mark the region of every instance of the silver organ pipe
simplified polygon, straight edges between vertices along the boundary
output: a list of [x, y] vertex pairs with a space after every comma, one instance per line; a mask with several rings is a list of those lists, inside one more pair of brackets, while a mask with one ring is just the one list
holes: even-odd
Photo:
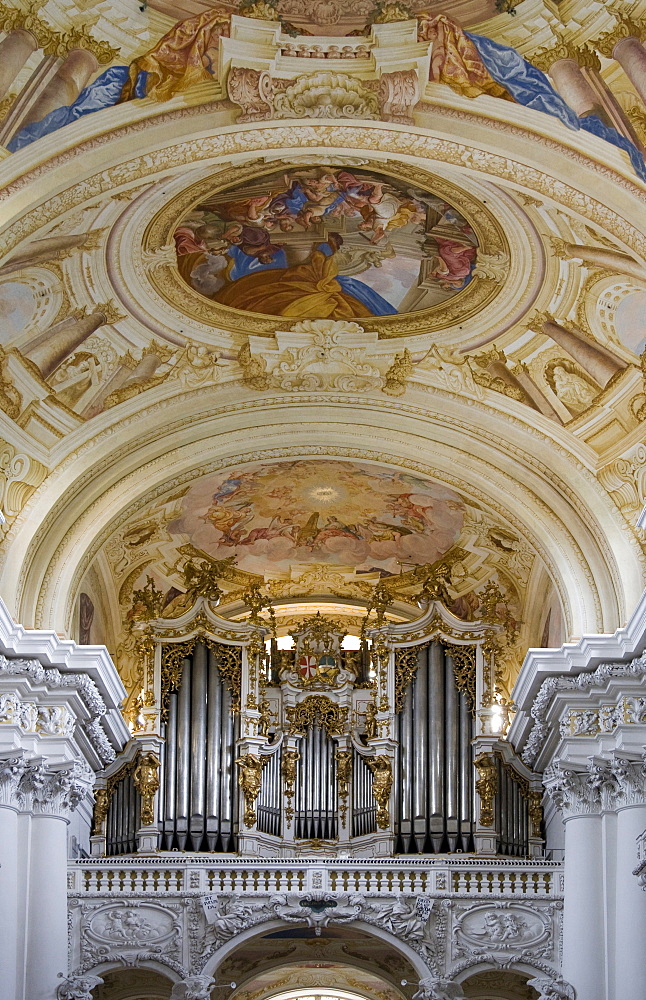
[[521, 776], [516, 777], [513, 768], [504, 765], [500, 757], [496, 754], [497, 782], [497, 790], [495, 798], [495, 821], [499, 839], [497, 849], [500, 854], [522, 857], [529, 856], [529, 805], [526, 791]]
[[459, 734], [458, 738], [459, 768], [459, 808], [458, 812], [461, 841], [458, 845], [464, 853], [471, 849], [472, 818], [475, 817], [475, 790], [473, 756], [470, 740], [473, 734], [473, 727], [468, 705], [467, 699], [464, 693], [459, 693]]
[[376, 806], [372, 793], [372, 774], [365, 761], [363, 756], [353, 747], [352, 811], [351, 837], [363, 836], [376, 832]]
[[231, 695], [227, 687], [222, 684], [222, 728], [223, 736], [221, 753], [220, 780], [220, 834], [222, 841], [221, 851], [234, 851], [235, 819], [235, 814], [237, 795], [237, 788], [236, 777], [234, 773], [234, 750], [238, 735], [238, 719], [233, 716]]
[[258, 797], [256, 810], [257, 814], [257, 827], [259, 831], [276, 836], [281, 836], [281, 805], [282, 799], [281, 776], [282, 748], [278, 748], [268, 759], [263, 768], [261, 789]]
[[459, 737], [460, 717], [458, 703], [458, 691], [454, 682], [453, 669], [453, 659], [447, 655], [444, 659], [445, 731], [445, 751], [447, 758], [445, 799], [446, 807], [446, 829], [450, 852], [456, 851], [459, 828], [458, 811], [459, 805], [459, 788], [460, 766]]
[[[414, 777], [414, 770], [415, 752], [413, 744], [413, 701], [411, 688], [409, 685], [400, 719], [399, 733], [400, 747], [401, 816], [400, 821], [401, 836], [409, 839], [412, 834], [412, 793]], [[425, 650], [420, 650], [418, 657], [425, 657]]]
[[222, 745], [222, 698], [223, 686], [220, 681], [219, 674], [213, 652], [209, 650], [208, 659], [207, 722], [207, 741], [209, 749], [206, 765], [206, 800], [205, 804], [207, 845], [209, 851], [214, 851], [218, 833], [218, 818], [220, 814], [220, 772]]
[[170, 696], [162, 763], [164, 778], [162, 785], [163, 791], [162, 834], [162, 845], [166, 850], [170, 849], [175, 830], [176, 808], [176, 765], [177, 743], [177, 693], [173, 692]]
[[403, 708], [398, 717], [398, 737], [396, 827], [396, 850], [400, 853], [427, 853], [459, 850], [468, 851], [473, 849], [474, 805], [473, 758], [471, 743], [475, 731], [464, 694], [457, 690], [452, 662], [439, 642], [432, 642], [429, 647], [420, 650], [417, 670], [406, 691]]
[[298, 750], [300, 757], [297, 766], [295, 804], [295, 839], [308, 840], [312, 839], [327, 840], [336, 838], [337, 824], [336, 768], [335, 753], [336, 745], [320, 726], [311, 726], [300, 740]]
[[205, 832], [205, 795], [207, 712], [207, 648], [199, 642], [195, 648], [192, 659], [191, 696], [191, 734], [190, 815], [189, 829], [195, 849], [200, 850], [200, 843]]
[[165, 743], [161, 759], [161, 776], [160, 814], [164, 849], [229, 852], [235, 851], [236, 839], [237, 784], [234, 772], [234, 751], [238, 733], [238, 723], [231, 710], [231, 696], [220, 676], [217, 663], [217, 654], [198, 641], [191, 655], [183, 660], [182, 675], [178, 690], [170, 695], [167, 718], [162, 733]]
[[[430, 793], [431, 804], [435, 805], [440, 791], [439, 781], [433, 764], [431, 764], [430, 783], [429, 789], [429, 762], [428, 747], [429, 707], [428, 672], [423, 662], [418, 668], [413, 689], [413, 717], [415, 729], [415, 739], [417, 751], [414, 755], [411, 763], [414, 769], [413, 802], [413, 828], [418, 851], [423, 853], [427, 830], [427, 797]], [[436, 708], [434, 699], [432, 708]], [[425, 651], [421, 654], [425, 659]]]
[[192, 658], [185, 658], [183, 662], [183, 672], [178, 694], [177, 755], [177, 789], [176, 832], [179, 849], [183, 851], [186, 847], [188, 828], [190, 777], [190, 769], [191, 761], [190, 757], [191, 713], [191, 680]]
[[113, 789], [108, 810], [106, 822], [106, 855], [111, 856], [134, 853], [136, 849], [136, 832], [139, 825], [140, 797], [136, 789], [132, 775], [132, 768], [129, 768], [127, 773], [117, 780]]
[[442, 848], [442, 842], [446, 819], [445, 807], [446, 779], [448, 770], [458, 762], [449, 760], [445, 770], [445, 728], [446, 710], [444, 692], [445, 666], [445, 657], [443, 648], [438, 642], [432, 642], [429, 648], [428, 677], [428, 713], [430, 724], [428, 755], [430, 759], [429, 805], [431, 837], [434, 851], [439, 852]]

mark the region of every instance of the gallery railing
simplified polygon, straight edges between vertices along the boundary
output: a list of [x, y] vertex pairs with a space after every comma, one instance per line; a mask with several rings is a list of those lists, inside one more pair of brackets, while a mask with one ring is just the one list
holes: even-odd
[[217, 858], [187, 854], [182, 857], [95, 859], [70, 862], [68, 870], [68, 892], [84, 895], [152, 895], [159, 892], [181, 894], [187, 891], [224, 894], [266, 895], [287, 892], [303, 893], [315, 890], [336, 893], [359, 893], [378, 896], [391, 894], [490, 897], [558, 898], [562, 896], [562, 863], [537, 859], [519, 860], [488, 858], [459, 859], [455, 858], [382, 858], [378, 860], [342, 859], [297, 859], [277, 861], [263, 859]]

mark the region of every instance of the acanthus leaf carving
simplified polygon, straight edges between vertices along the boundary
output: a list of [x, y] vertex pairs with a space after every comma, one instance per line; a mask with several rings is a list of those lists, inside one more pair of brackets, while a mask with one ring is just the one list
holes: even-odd
[[396, 71], [382, 74], [379, 81], [378, 97], [382, 118], [386, 121], [398, 122], [404, 124], [413, 124], [412, 112], [419, 99], [419, 84], [417, 71], [413, 69]]

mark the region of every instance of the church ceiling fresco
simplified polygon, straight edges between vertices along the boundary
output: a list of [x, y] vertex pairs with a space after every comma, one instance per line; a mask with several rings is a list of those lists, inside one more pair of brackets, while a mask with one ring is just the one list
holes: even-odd
[[[156, 2], [139, 14], [124, 3], [84, 4], [87, 25], [54, 0], [38, 16], [51, 27], [63, 61], [72, 41], [87, 63], [69, 103], [45, 109], [45, 100], [23, 115], [22, 90], [47, 53], [34, 49], [2, 101], [2, 172], [9, 178], [22, 162], [36, 164], [47, 184], [47, 149], [62, 151], [54, 195], [27, 212], [22, 201], [0, 239], [9, 252], [0, 262], [0, 410], [19, 425], [19, 441], [7, 447], [1, 479], [8, 533], [57, 463], [102, 433], [98, 457], [146, 411], [140, 433], [162, 435], [179, 406], [207, 408], [224, 425], [235, 406], [257, 407], [260, 439], [266, 402], [280, 393], [282, 406], [297, 405], [307, 392], [348, 408], [398, 403], [432, 416], [459, 399], [477, 424], [501, 413], [568, 448], [605, 484], [630, 528], [643, 501], [638, 447], [646, 403], [640, 362], [646, 335], [642, 320], [646, 275], [637, 212], [621, 211], [644, 186], [636, 87], [625, 67], [595, 62], [620, 14], [575, 3], [576, 27], [540, 3], [529, 21], [488, 0], [410, 6], [278, 0], [277, 6]], [[112, 577], [122, 610], [150, 572], [165, 594], [181, 589], [181, 570], [190, 550], [217, 560], [233, 555], [244, 571], [275, 587], [276, 597], [341, 593], [361, 601], [380, 577], [449, 557], [448, 593], [458, 613], [474, 614], [469, 602], [489, 578], [498, 580], [521, 617], [525, 583], [537, 558], [526, 539], [461, 495], [411, 474], [366, 466], [348, 468], [341, 456], [316, 487], [319, 462], [236, 466], [148, 504], [112, 533], [93, 568], [97, 581]], [[583, 113], [551, 65], [573, 57], [574, 45], [605, 113]], [[84, 165], [124, 139], [137, 155], [86, 179]], [[598, 192], [576, 188], [580, 172], [597, 170]], [[20, 16], [3, 9], [5, 30], [20, 28]], [[550, 172], [565, 149], [571, 171]], [[148, 127], [157, 128], [159, 150], [149, 146]], [[50, 45], [40, 24], [35, 42]], [[65, 150], [78, 141], [88, 156]], [[331, 504], [316, 488], [338, 493]], [[67, 16], [78, 34], [63, 34]], [[630, 13], [643, 17], [641, 0]]]
[[171, 535], [180, 535], [216, 560], [234, 555], [238, 568], [267, 577], [288, 572], [292, 563], [314, 563], [353, 568], [357, 573], [374, 572], [390, 575], [419, 564], [437, 562], [453, 545], [461, 534], [466, 506], [459, 496], [445, 487], [406, 473], [371, 465], [360, 465], [337, 461], [300, 461], [252, 466], [205, 478], [192, 487], [183, 499], [181, 516], [168, 525]]
[[179, 273], [193, 288], [213, 300], [238, 309], [296, 318], [335, 319], [389, 315], [424, 309], [447, 300], [469, 284], [477, 253], [477, 235], [462, 214], [441, 198], [373, 171], [321, 168], [277, 172], [204, 200], [191, 211], [174, 232]]

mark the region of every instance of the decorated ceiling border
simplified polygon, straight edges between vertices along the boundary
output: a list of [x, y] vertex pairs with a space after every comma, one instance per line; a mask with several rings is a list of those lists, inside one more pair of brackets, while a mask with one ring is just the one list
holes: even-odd
[[[176, 343], [178, 329], [185, 336], [217, 346], [234, 344], [237, 348], [253, 330], [254, 314], [241, 314], [237, 333], [210, 326], [185, 314], [177, 304], [170, 304], [157, 292], [151, 279], [167, 263], [175, 270], [176, 258], [173, 243], [156, 243], [168, 238], [163, 230], [156, 232], [154, 243], [146, 233], [150, 218], [154, 217], [163, 192], [166, 200], [184, 196], [185, 175], [176, 174], [142, 191], [112, 224], [105, 258], [95, 259], [95, 270], [106, 270], [104, 295], [110, 285], [124, 308], [143, 330]], [[465, 322], [459, 312], [460, 293], [446, 303], [440, 328], [432, 331], [436, 342], [467, 349], [487, 343], [516, 324], [538, 300], [546, 289], [551, 289], [558, 280], [558, 263], [547, 285], [544, 280], [549, 269], [541, 238], [532, 221], [517, 202], [503, 188], [466, 173], [459, 177], [459, 184], [465, 189], [462, 198], [475, 203], [484, 199], [508, 234], [513, 233], [516, 252], [510, 256], [505, 253], [486, 255], [481, 258], [482, 268], [491, 268], [492, 284], [499, 285], [500, 290], [487, 309], [479, 312], [477, 322]], [[417, 337], [420, 348], [428, 348], [429, 324], [417, 322], [416, 314], [409, 314], [403, 321], [402, 336]], [[329, 151], [320, 155], [323, 163], [335, 162], [355, 166], [360, 158], [343, 152], [330, 156]], [[449, 165], [440, 179], [450, 197], [455, 188], [455, 182], [447, 176], [458, 173]], [[194, 184], [203, 184], [208, 191], [212, 174], [205, 176], [202, 167]], [[284, 330], [290, 326], [290, 320], [271, 320], [273, 331]], [[214, 306], [204, 298], [198, 295], [200, 309], [207, 310], [207, 319]], [[179, 286], [182, 301], [193, 293], [182, 281]], [[385, 338], [376, 349], [378, 353], [391, 350]], [[293, 157], [296, 162], [309, 164], [311, 156]], [[372, 330], [377, 330], [376, 317], [365, 321]], [[269, 156], [270, 164], [282, 162], [279, 157]], [[136, 250], [147, 241], [151, 250]], [[382, 164], [375, 155], [375, 170]], [[230, 170], [229, 161], [225, 161], [224, 171]], [[390, 162], [386, 157], [383, 161], [387, 170]], [[453, 312], [458, 313], [451, 323]]]
[[[229, 159], [299, 147], [330, 156], [330, 149], [352, 156], [362, 152], [448, 163], [502, 180], [563, 205], [595, 222], [614, 235], [628, 249], [646, 256], [646, 236], [623, 216], [589, 194], [523, 161], [478, 147], [484, 136], [476, 134], [479, 125], [536, 142], [538, 136], [542, 148], [552, 150], [604, 177], [636, 199], [636, 207], [643, 205], [643, 188], [611, 168], [540, 133], [462, 110], [434, 107], [430, 115], [421, 114], [414, 131], [393, 124], [359, 122], [349, 125], [314, 123], [302, 124], [268, 123], [261, 129], [251, 125], [235, 127], [229, 124], [216, 134], [212, 120], [208, 136], [180, 139], [97, 172], [42, 201], [38, 208], [12, 217], [7, 211], [7, 224], [0, 240], [0, 253], [7, 253], [37, 231], [72, 209], [137, 180], [219, 158]], [[78, 165], [79, 154], [91, 152], [108, 143], [116, 153], [118, 138], [128, 139], [130, 132], [152, 128], [146, 121], [107, 132], [56, 156], [0, 188], [0, 204], [72, 160]], [[423, 118], [450, 116], [473, 130], [471, 145], [431, 134]], [[175, 116], [184, 117], [184, 112], [205, 113], [205, 106], [159, 116], [156, 125], [170, 124]], [[0, 164], [0, 183], [6, 166], [24, 154], [17, 154]], [[51, 180], [60, 189], [60, 178]]]

